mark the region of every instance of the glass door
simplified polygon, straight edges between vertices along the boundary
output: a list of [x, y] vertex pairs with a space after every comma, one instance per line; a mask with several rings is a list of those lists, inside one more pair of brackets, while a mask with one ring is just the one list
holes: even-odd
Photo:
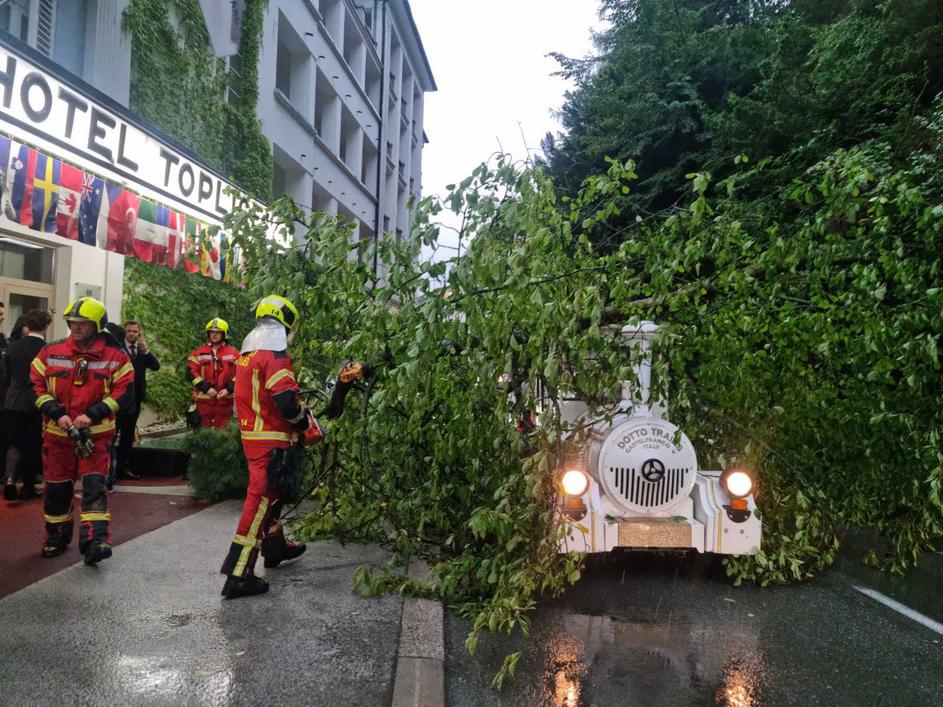
[[33, 287], [22, 285], [3, 283], [0, 287], [0, 300], [5, 304], [5, 321], [0, 326], [0, 330], [9, 337], [12, 332], [12, 328], [19, 317], [32, 309], [39, 309], [49, 311], [49, 306], [53, 296], [51, 288]]

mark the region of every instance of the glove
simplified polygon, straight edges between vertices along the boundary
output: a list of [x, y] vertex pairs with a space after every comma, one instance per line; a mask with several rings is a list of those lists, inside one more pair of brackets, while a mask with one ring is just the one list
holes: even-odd
[[313, 413], [310, 409], [305, 409], [305, 415], [308, 425], [305, 429], [300, 431], [300, 438], [299, 443], [303, 446], [313, 446], [324, 439], [324, 434], [319, 425]]
[[343, 365], [337, 377], [337, 382], [332, 392], [331, 398], [325, 411], [325, 416], [332, 420], [340, 417], [343, 412], [345, 399], [354, 382], [373, 375], [374, 369], [361, 361], [351, 363], [349, 362]]
[[94, 449], [94, 442], [88, 429], [79, 429], [72, 425], [67, 428], [67, 433], [75, 445], [76, 456], [81, 459], [86, 458], [91, 455]]
[[356, 381], [361, 380], [372, 372], [372, 369], [362, 362], [358, 361], [353, 363], [348, 362], [343, 365], [337, 377], [339, 383], [352, 383]]

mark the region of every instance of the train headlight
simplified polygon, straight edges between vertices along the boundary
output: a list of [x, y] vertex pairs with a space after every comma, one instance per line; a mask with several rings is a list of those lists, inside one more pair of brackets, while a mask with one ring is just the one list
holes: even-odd
[[573, 469], [565, 472], [561, 478], [561, 485], [565, 494], [569, 496], [577, 497], [583, 495], [588, 487], [589, 480], [586, 474], [582, 470]]
[[741, 498], [748, 496], [753, 491], [753, 480], [750, 474], [744, 469], [730, 467], [721, 475], [721, 482], [723, 486], [732, 497]]

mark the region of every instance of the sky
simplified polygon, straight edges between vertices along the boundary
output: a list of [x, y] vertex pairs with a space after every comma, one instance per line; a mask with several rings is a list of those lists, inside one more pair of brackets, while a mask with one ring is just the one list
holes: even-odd
[[425, 95], [424, 129], [430, 141], [423, 150], [423, 195], [444, 194], [446, 184], [458, 182], [499, 149], [521, 160], [531, 151], [539, 151], [540, 141], [548, 131], [559, 132], [560, 126], [551, 113], [563, 105], [564, 93], [573, 84], [553, 74], [560, 66], [547, 53], [554, 51], [579, 58], [592, 52], [591, 29], [599, 30], [598, 0], [410, 0], [410, 6], [439, 90]]

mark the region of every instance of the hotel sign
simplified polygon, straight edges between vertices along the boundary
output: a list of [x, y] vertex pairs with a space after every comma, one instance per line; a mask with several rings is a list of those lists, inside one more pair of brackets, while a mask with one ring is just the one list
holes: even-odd
[[117, 112], [111, 110], [84, 93], [63, 83], [53, 75], [0, 44], [0, 129], [16, 138], [36, 145], [56, 157], [76, 164], [155, 201], [217, 224], [232, 207], [232, 197], [225, 192], [234, 186], [209, 169], [140, 128]]

